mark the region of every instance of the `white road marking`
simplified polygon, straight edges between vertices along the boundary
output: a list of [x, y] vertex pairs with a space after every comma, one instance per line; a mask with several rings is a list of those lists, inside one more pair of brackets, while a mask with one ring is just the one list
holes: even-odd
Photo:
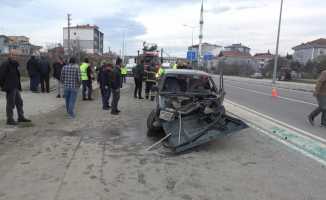
[[[304, 101], [298, 100], [291, 98], [289, 98], [280, 96], [278, 97], [277, 98], [293, 102], [304, 104], [315, 106], [317, 107], [318, 106], [317, 104]], [[228, 84], [227, 85], [227, 86], [240, 89], [246, 91], [262, 95], [266, 96], [270, 96], [271, 98], [271, 94], [266, 93], [253, 90], [244, 88], [241, 87]]]
[[[231, 101], [226, 100], [226, 102], [224, 102], [240, 109], [238, 112], [242, 113], [242, 116], [238, 116], [240, 115], [234, 113], [235, 110], [230, 114], [242, 119], [245, 122], [252, 128], [281, 143], [292, 149], [293, 149], [314, 160], [320, 163], [325, 166], [326, 166], [326, 159], [321, 159], [325, 156], [322, 152], [320, 157], [319, 157], [311, 152], [305, 148], [305, 145], [299, 146], [298, 145], [287, 140], [285, 140], [272, 133], [271, 131], [264, 127], [258, 125], [256, 121], [252, 120], [256, 117], [258, 117], [266, 121], [266, 120], [271, 122], [271, 124], [278, 124], [279, 121], [269, 117], [261, 113], [256, 112], [251, 109], [241, 105], [235, 103]], [[318, 147], [324, 149], [326, 148], [326, 144], [321, 142], [321, 141], [325, 142], [326, 140], [317, 136], [312, 135], [310, 135], [314, 137], [308, 137], [306, 136], [308, 135], [297, 132], [293, 132], [292, 134], [297, 135], [300, 137], [304, 138], [308, 141], [314, 141]], [[244, 115], [252, 114], [251, 115], [251, 120], [246, 118]], [[291, 126], [286, 124], [285, 129], [290, 129]], [[297, 131], [292, 129], [291, 129], [293, 131]], [[263, 121], [261, 120], [256, 120], [259, 121]], [[296, 129], [298, 128], [293, 127]], [[266, 125], [269, 126], [271, 125]], [[311, 139], [314, 138], [316, 139]]]
[[[237, 83], [249, 85], [253, 85], [262, 87], [271, 88], [274, 86], [271, 84], [269, 85], [261, 84], [258, 82], [247, 82], [234, 80], [228, 79], [224, 80], [226, 81], [235, 82]], [[304, 91], [297, 89], [293, 89], [280, 87], [276, 86], [277, 88], [278, 89], [287, 91], [295, 93], [300, 93], [306, 95], [311, 95], [312, 97], [312, 92], [310, 91]]]
[[312, 134], [288, 124], [273, 118], [267, 115], [256, 111], [252, 109], [242, 105], [236, 103], [232, 101], [226, 99], [225, 101], [228, 103], [238, 107], [242, 109], [252, 113], [263, 118], [271, 121], [282, 126], [295, 131], [311, 138], [314, 139], [318, 140], [318, 141], [326, 144], [326, 139], [323, 138]]

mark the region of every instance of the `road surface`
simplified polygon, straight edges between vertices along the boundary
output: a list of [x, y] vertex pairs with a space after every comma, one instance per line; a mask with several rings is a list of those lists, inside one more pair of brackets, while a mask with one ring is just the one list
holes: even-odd
[[[320, 122], [320, 117], [315, 120], [315, 126], [311, 126], [307, 120], [307, 117], [310, 112], [317, 107], [317, 103], [311, 91], [304, 91], [280, 88], [277, 88], [279, 95], [278, 99], [271, 96], [272, 86], [267, 84], [263, 84], [259, 81], [255, 81], [241, 78], [237, 79], [225, 77], [225, 83], [226, 99], [236, 103], [240, 104], [278, 120], [305, 131], [320, 137], [326, 138], [326, 129], [319, 126]], [[217, 81], [218, 77], [214, 80]]]

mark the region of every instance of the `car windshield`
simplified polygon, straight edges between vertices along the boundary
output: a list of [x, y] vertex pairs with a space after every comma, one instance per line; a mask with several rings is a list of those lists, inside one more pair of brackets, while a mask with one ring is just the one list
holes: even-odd
[[212, 92], [213, 88], [213, 84], [209, 78], [208, 76], [200, 75], [173, 75], [175, 76], [170, 76], [166, 77], [166, 78], [163, 85], [162, 92], [173, 93], [208, 93]]

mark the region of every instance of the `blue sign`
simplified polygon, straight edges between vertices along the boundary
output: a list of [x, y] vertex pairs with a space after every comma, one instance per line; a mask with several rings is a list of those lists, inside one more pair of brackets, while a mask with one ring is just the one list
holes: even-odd
[[187, 54], [187, 60], [192, 61], [198, 60], [197, 59], [197, 55], [196, 51], [188, 51]]
[[213, 60], [213, 55], [210, 53], [206, 53], [204, 56], [204, 60], [207, 61]]

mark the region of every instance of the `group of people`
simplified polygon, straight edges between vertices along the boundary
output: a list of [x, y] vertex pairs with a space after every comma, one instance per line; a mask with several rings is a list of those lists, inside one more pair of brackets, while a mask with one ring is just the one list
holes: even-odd
[[39, 85], [41, 85], [41, 92], [45, 93], [45, 92], [49, 93], [50, 91], [50, 74], [51, 70], [49, 61], [46, 57], [42, 56], [39, 58], [34, 57], [36, 56], [31, 56], [27, 63], [27, 71], [30, 78], [30, 89], [31, 91], [36, 93], [40, 92], [39, 89]]
[[[121, 112], [118, 108], [118, 104], [120, 99], [120, 89], [122, 88], [123, 82], [123, 77], [121, 72], [122, 64], [122, 59], [118, 58], [115, 65], [111, 64], [112, 63], [103, 62], [102, 66], [100, 68], [98, 73], [97, 80], [100, 86], [100, 88], [102, 99], [102, 104], [103, 110], [107, 110], [111, 109], [111, 114], [113, 115], [117, 115]], [[110, 100], [112, 94], [112, 98], [111, 105], [110, 107]]]
[[[93, 81], [95, 79], [93, 67], [89, 63], [89, 61], [86, 57], [83, 62], [79, 67], [76, 63], [76, 58], [71, 58], [68, 64], [63, 66], [60, 77], [60, 82], [57, 84], [63, 84], [64, 90], [64, 96], [66, 104], [66, 109], [69, 115], [73, 118], [75, 117], [75, 107], [78, 91], [81, 85], [82, 87], [82, 99], [85, 101], [89, 101], [93, 100], [92, 95], [93, 87], [92, 89]], [[122, 60], [118, 58], [115, 65], [108, 63], [104, 62], [98, 71], [97, 80], [100, 86], [101, 93], [102, 97], [103, 110], [107, 110], [111, 109], [111, 115], [117, 115], [121, 112], [118, 108], [118, 104], [120, 99], [120, 90], [122, 86], [122, 77], [121, 72]], [[112, 93], [112, 97], [111, 106], [110, 105], [110, 99]]]
[[155, 92], [153, 89], [156, 84], [158, 78], [163, 75], [165, 71], [164, 68], [159, 65], [152, 64], [148, 65], [145, 68], [144, 63], [142, 59], [139, 64], [135, 67], [133, 69], [133, 73], [135, 85], [134, 94], [134, 98], [143, 99], [142, 95], [143, 85], [143, 81], [145, 81], [145, 97], [146, 99], [150, 99], [152, 102], [155, 98]]
[[[75, 105], [80, 87], [82, 84], [82, 96], [83, 100], [92, 100], [92, 82], [95, 78], [93, 69], [87, 57], [81, 65], [78, 65], [75, 58], [70, 58], [69, 62], [65, 63], [61, 57], [53, 65], [53, 76], [57, 81], [58, 98], [65, 97], [66, 110], [70, 117], [75, 118]], [[7, 60], [2, 63], [0, 67], [0, 86], [2, 91], [6, 92], [6, 98], [7, 102], [6, 106], [7, 120], [7, 125], [16, 125], [22, 122], [30, 122], [32, 121], [24, 117], [23, 102], [20, 92], [22, 90], [20, 77], [19, 64], [12, 55], [9, 55]], [[115, 64], [104, 62], [98, 71], [97, 78], [100, 88], [102, 99], [102, 104], [103, 110], [111, 110], [111, 115], [118, 115], [120, 112], [118, 105], [120, 98], [120, 90], [125, 80], [126, 71], [123, 71], [122, 60], [118, 58]], [[136, 98], [143, 99], [142, 94], [142, 84], [144, 80], [146, 85], [144, 98], [154, 100], [155, 93], [153, 89], [157, 79], [164, 74], [164, 69], [156, 65], [151, 65], [144, 67], [144, 61], [140, 61], [138, 65], [133, 68], [133, 72], [135, 84], [134, 97]], [[31, 81], [31, 90], [37, 93], [37, 84], [43, 81], [44, 87], [42, 87], [42, 92], [49, 92], [50, 64], [44, 57], [39, 62], [33, 55], [28, 62], [27, 67]], [[317, 82], [314, 96], [316, 96], [319, 106], [308, 117], [310, 123], [314, 125], [315, 118], [322, 113], [321, 122], [321, 126], [326, 128], [326, 70], [323, 70]], [[15, 107], [17, 109], [18, 119], [14, 121], [14, 116], [13, 111]], [[111, 104], [109, 103], [112, 95]]]

